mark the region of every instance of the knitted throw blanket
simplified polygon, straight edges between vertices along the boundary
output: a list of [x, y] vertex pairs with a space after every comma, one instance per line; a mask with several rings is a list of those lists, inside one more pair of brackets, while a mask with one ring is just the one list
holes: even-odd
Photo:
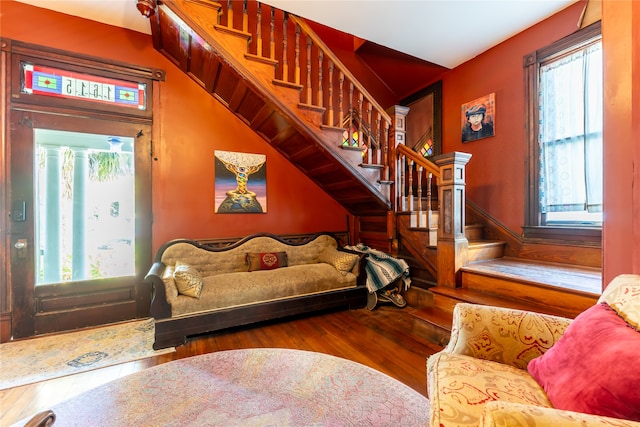
[[365, 270], [367, 274], [366, 285], [370, 293], [372, 293], [385, 287], [399, 279], [403, 281], [405, 291], [410, 287], [411, 280], [409, 276], [409, 266], [404, 260], [392, 257], [385, 253], [371, 248], [361, 243], [354, 246], [346, 246], [344, 248], [367, 254], [365, 266]]

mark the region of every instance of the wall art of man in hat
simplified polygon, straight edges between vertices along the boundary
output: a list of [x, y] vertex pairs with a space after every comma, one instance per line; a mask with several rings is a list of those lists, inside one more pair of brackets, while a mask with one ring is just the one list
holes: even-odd
[[466, 121], [462, 130], [462, 142], [466, 142], [494, 135], [494, 131], [493, 124], [486, 119], [485, 121], [487, 109], [484, 104], [474, 104], [465, 111]]

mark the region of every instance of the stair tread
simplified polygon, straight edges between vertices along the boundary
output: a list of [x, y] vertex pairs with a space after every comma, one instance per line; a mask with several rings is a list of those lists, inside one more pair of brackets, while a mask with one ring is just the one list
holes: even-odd
[[564, 310], [557, 307], [551, 307], [547, 305], [502, 297], [475, 290], [460, 288], [434, 287], [429, 290], [435, 294], [439, 294], [451, 298], [457, 299], [463, 302], [492, 306], [498, 306], [508, 308], [542, 313], [571, 318], [575, 317], [575, 313], [570, 309]]
[[495, 240], [470, 240], [468, 241], [470, 249], [471, 247], [490, 246], [494, 246], [505, 245], [506, 243], [505, 241]]
[[548, 286], [562, 288], [570, 291], [587, 293], [599, 296], [602, 290], [602, 274], [600, 268], [577, 266], [564, 264], [524, 260], [505, 257], [500, 259], [488, 260], [470, 264], [462, 267], [462, 271], [491, 276], [499, 276], [541, 286]]

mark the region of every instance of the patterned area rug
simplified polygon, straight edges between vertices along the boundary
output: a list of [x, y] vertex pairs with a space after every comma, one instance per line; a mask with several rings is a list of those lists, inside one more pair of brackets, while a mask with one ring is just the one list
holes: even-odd
[[154, 318], [138, 321], [121, 323], [108, 326], [11, 342], [0, 344], [0, 390], [68, 375], [145, 358], [174, 351], [173, 347], [162, 351], [154, 351], [152, 347], [154, 340]]
[[428, 426], [429, 399], [404, 384], [380, 372], [355, 362], [329, 355], [307, 351], [283, 349], [245, 349], [224, 351], [178, 360], [155, 366], [105, 384], [51, 408], [57, 416], [55, 426], [222, 426], [226, 427], [245, 426], [395, 426]]

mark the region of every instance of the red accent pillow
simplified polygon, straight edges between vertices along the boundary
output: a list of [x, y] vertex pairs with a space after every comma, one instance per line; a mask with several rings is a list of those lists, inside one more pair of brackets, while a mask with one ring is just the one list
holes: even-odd
[[248, 272], [259, 270], [269, 270], [288, 266], [288, 260], [286, 252], [266, 252], [264, 253], [246, 253], [246, 261], [248, 265]]
[[613, 310], [605, 302], [590, 308], [576, 317], [556, 344], [543, 355], [530, 361], [527, 368], [529, 372], [543, 388], [555, 408], [636, 421], [640, 421], [640, 333], [631, 327]]

